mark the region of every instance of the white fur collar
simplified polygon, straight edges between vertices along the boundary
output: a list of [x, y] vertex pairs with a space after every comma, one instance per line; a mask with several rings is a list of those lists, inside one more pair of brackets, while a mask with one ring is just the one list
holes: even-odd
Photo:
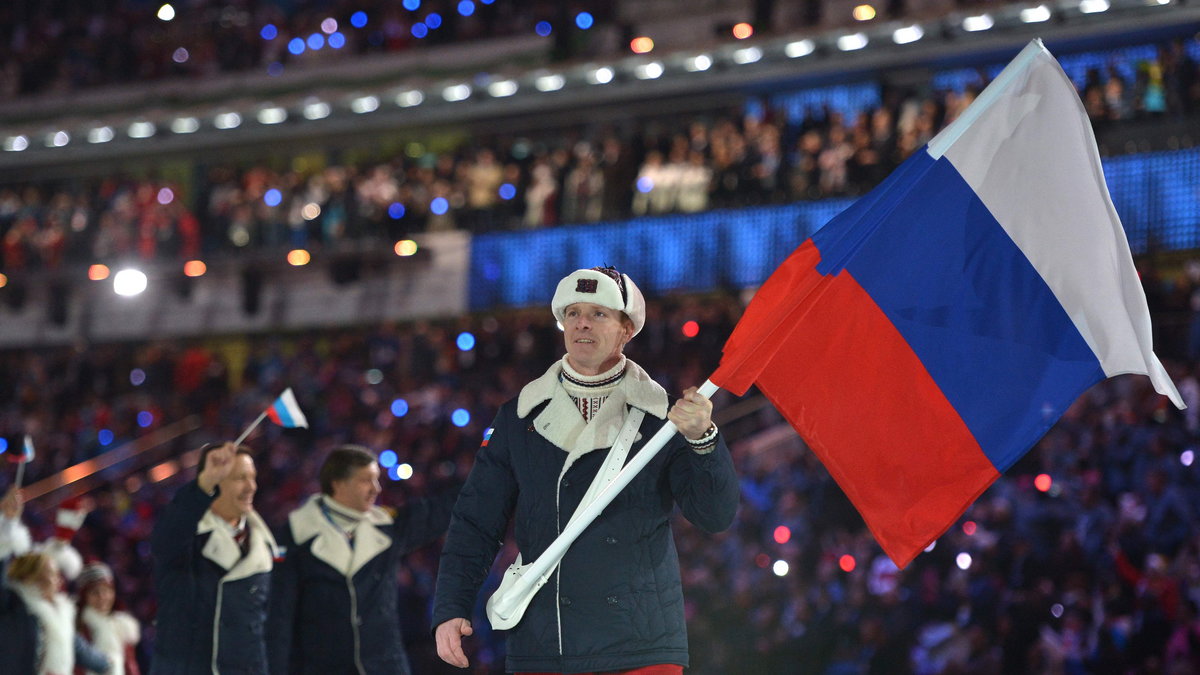
[[41, 644], [39, 673], [72, 673], [74, 668], [75, 607], [63, 593], [55, 593], [51, 599], [46, 599], [37, 588], [27, 583], [14, 582], [10, 585], [21, 597], [28, 611], [36, 618], [41, 629]]
[[259, 573], [270, 572], [278, 547], [269, 529], [259, 515], [252, 510], [246, 517], [250, 540], [250, 551], [243, 557], [229, 525], [209, 509], [202, 517], [197, 527], [197, 535], [212, 532], [202, 552], [205, 557], [211, 560], [227, 571], [222, 580], [231, 581], [245, 578]]
[[585, 421], [575, 404], [562, 386], [559, 379], [562, 369], [562, 361], [555, 362], [542, 376], [526, 385], [518, 397], [518, 416], [524, 418], [538, 405], [544, 401], [550, 401], [534, 420], [536, 431], [553, 444], [574, 457], [593, 450], [612, 447], [623, 423], [627, 406], [635, 407], [664, 420], [668, 409], [666, 392], [636, 363], [628, 359], [625, 374], [591, 422]]
[[377, 506], [366, 512], [355, 530], [352, 542], [332, 523], [321, 510], [322, 495], [312, 495], [304, 505], [290, 513], [288, 520], [296, 546], [315, 538], [311, 549], [314, 556], [348, 577], [353, 577], [365, 564], [385, 551], [392, 545], [392, 538], [379, 527], [393, 524], [393, 517], [385, 510]]
[[110, 673], [121, 675], [124, 671], [126, 645], [136, 644], [140, 638], [140, 626], [134, 618], [125, 612], [114, 611], [107, 615], [102, 614], [91, 608], [84, 606], [80, 617], [90, 636], [89, 641], [109, 658], [110, 666]]

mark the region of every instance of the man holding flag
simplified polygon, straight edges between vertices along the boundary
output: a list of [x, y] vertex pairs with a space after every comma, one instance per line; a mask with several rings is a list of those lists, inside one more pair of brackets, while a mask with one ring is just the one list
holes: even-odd
[[277, 549], [274, 538], [252, 505], [257, 486], [254, 461], [246, 448], [228, 442], [202, 447], [197, 478], [182, 486], [160, 516], [150, 539], [158, 601], [157, 631], [151, 675], [260, 674], [267, 671], [265, 636], [271, 573]]
[[676, 504], [690, 521], [708, 532], [722, 531], [732, 523], [740, 493], [729, 450], [711, 420], [712, 402], [692, 388], [668, 410], [667, 393], [639, 366], [624, 356], [623, 347], [645, 324], [645, 301], [630, 277], [610, 267], [577, 270], [560, 281], [550, 307], [564, 330], [566, 356], [502, 407], [484, 441], [455, 509], [439, 570], [433, 615], [439, 656], [452, 665], [468, 668], [461, 639], [474, 633], [471, 622], [475, 600], [512, 519], [522, 560], [538, 560], [569, 522], [615, 482], [627, 456], [635, 462], [657, 427], [668, 418], [680, 431], [611, 506], [587, 528], [561, 558], [546, 586], [526, 596], [523, 617], [517, 616], [508, 636], [507, 666], [510, 671], [546, 673], [610, 672], [644, 675], [678, 675], [689, 662], [681, 580], [669, 521]]

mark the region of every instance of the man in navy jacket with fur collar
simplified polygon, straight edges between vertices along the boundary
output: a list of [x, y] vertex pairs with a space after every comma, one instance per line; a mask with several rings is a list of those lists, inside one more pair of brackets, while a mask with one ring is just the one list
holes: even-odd
[[256, 675], [266, 672], [265, 624], [269, 598], [270, 579], [276, 547], [272, 534], [252, 507], [257, 486], [254, 462], [247, 449], [227, 443], [202, 448], [198, 478], [182, 486], [156, 522], [151, 541], [158, 600], [157, 631], [151, 675], [191, 675], [195, 674]]
[[644, 325], [646, 304], [630, 278], [609, 267], [575, 271], [560, 282], [550, 305], [564, 332], [567, 354], [500, 409], [458, 500], [440, 562], [433, 615], [439, 657], [455, 666], [469, 667], [461, 639], [472, 634], [472, 609], [511, 520], [523, 562], [533, 562], [549, 547], [580, 506], [633, 409], [644, 412], [630, 456], [634, 456], [668, 418], [680, 431], [637, 475], [571, 545], [547, 583], [533, 597], [519, 622], [507, 634], [507, 669], [519, 673], [567, 673], [618, 672], [624, 675], [679, 675], [689, 663], [682, 586], [669, 519], [676, 504], [692, 523], [709, 532], [724, 530], [733, 522], [740, 491], [728, 449], [711, 421], [712, 403], [692, 387], [670, 408], [666, 393], [643, 369], [624, 356], [623, 347]]
[[447, 527], [455, 492], [409, 502], [397, 512], [374, 505], [380, 491], [378, 456], [364, 447], [349, 445], [332, 450], [320, 470], [321, 492], [290, 514], [286, 528], [278, 534], [280, 543], [285, 550], [274, 577], [268, 638], [272, 674], [405, 675], [410, 671], [400, 630], [398, 568], [403, 555], [442, 536]]

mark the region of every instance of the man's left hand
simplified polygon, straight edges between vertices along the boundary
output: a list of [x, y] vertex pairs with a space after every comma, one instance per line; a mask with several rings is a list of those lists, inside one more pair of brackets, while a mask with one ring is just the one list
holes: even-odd
[[683, 396], [674, 405], [668, 413], [667, 418], [675, 424], [681, 435], [690, 440], [697, 440], [704, 436], [711, 426], [712, 401], [700, 394], [697, 387], [690, 387], [683, 392]]

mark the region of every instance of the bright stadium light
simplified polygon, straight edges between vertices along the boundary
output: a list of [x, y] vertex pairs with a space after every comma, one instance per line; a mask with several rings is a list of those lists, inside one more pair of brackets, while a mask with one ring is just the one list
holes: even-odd
[[116, 294], [126, 297], [130, 297], [135, 296], [145, 291], [148, 283], [146, 275], [140, 270], [133, 268], [126, 268], [117, 272], [113, 277], [113, 287]]
[[16, 152], [23, 151], [28, 148], [29, 144], [28, 138], [23, 135], [17, 135], [6, 138], [4, 145], [5, 151]]
[[732, 59], [736, 64], [743, 65], [753, 63], [761, 60], [763, 53], [759, 47], [746, 47], [748, 48], [739, 49], [733, 52]]
[[565, 78], [559, 74], [550, 74], [539, 76], [535, 81], [535, 87], [541, 92], [550, 92], [559, 90], [563, 88], [565, 84]]
[[374, 96], [363, 96], [354, 99], [351, 103], [351, 110], [356, 113], [361, 114], [372, 112], [378, 109], [379, 105], [379, 99]]
[[70, 143], [70, 134], [64, 130], [60, 130], [52, 134], [47, 135], [45, 142], [46, 147], [63, 147]]
[[923, 30], [919, 25], [915, 25], [900, 28], [893, 31], [893, 41], [897, 44], [909, 44], [919, 40], [925, 35]]
[[610, 83], [614, 77], [614, 71], [609, 67], [601, 67], [591, 70], [588, 74], [587, 79], [592, 84], [598, 85]]
[[1037, 23], [1046, 21], [1051, 18], [1051, 10], [1045, 5], [1037, 5], [1039, 6], [1022, 9], [1019, 14], [1020, 20], [1024, 23]]
[[88, 142], [94, 144], [98, 144], [110, 142], [114, 137], [114, 130], [109, 126], [100, 126], [89, 130], [87, 138]]
[[1108, 10], [1110, 6], [1109, 0], [1082, 0], [1079, 4], [1079, 10], [1083, 13], [1087, 14], [1096, 13], [1100, 13]]
[[969, 16], [964, 19], [962, 23], [963, 29], [969, 32], [978, 32], [991, 29], [994, 25], [994, 21], [990, 14], [985, 13], [979, 15]]
[[176, 134], [187, 134], [196, 132], [199, 128], [200, 124], [198, 119], [194, 117], [181, 117], [173, 120], [170, 127], [172, 132]]
[[130, 138], [140, 139], [147, 138], [154, 136], [157, 130], [154, 124], [146, 121], [138, 121], [131, 124], [127, 129], [127, 133]]
[[712, 65], [712, 58], [707, 54], [700, 54], [685, 60], [684, 65], [685, 69], [691, 72], [700, 72], [707, 71]]
[[798, 58], [812, 54], [815, 50], [815, 44], [813, 40], [809, 39], [805, 39], [797, 41], [791, 42], [786, 45], [784, 50], [785, 54], [788, 58]]
[[407, 90], [397, 94], [394, 101], [398, 107], [413, 107], [421, 104], [424, 100], [424, 94], [417, 90]]
[[313, 101], [306, 104], [303, 109], [303, 116], [309, 120], [316, 120], [328, 117], [331, 113], [331, 107], [328, 103], [321, 101]]
[[241, 125], [242, 121], [240, 114], [233, 112], [225, 112], [217, 115], [214, 119], [214, 125], [217, 129], [226, 130], [237, 128]]
[[868, 37], [863, 33], [860, 32], [841, 36], [837, 40], [837, 46], [840, 51], [851, 51], [863, 49], [869, 42]]
[[638, 79], [645, 80], [657, 79], [663, 74], [664, 70], [662, 63], [657, 61], [638, 65], [635, 69], [635, 74]]
[[449, 102], [459, 102], [468, 99], [471, 95], [472, 91], [470, 85], [461, 82], [460, 84], [449, 86], [443, 89], [442, 95], [445, 100]]
[[488, 85], [488, 93], [493, 97], [499, 98], [511, 96], [517, 92], [519, 87], [517, 81], [510, 79], [495, 81]]
[[281, 123], [287, 120], [287, 112], [284, 108], [276, 106], [269, 106], [258, 111], [257, 118], [260, 124], [267, 125], [272, 125]]

